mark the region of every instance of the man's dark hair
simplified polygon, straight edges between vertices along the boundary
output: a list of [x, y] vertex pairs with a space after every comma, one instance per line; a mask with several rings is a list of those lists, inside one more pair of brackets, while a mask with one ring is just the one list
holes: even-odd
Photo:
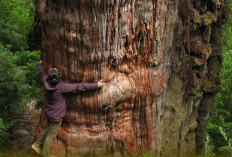
[[60, 75], [56, 68], [51, 68], [49, 71], [49, 81], [54, 85], [58, 84], [60, 80]]

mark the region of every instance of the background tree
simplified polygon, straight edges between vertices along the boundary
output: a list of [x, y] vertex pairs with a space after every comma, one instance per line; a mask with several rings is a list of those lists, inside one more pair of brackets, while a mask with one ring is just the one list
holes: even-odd
[[[149, 151], [154, 155], [160, 154], [165, 155], [179, 156], [194, 155], [196, 150], [196, 140], [199, 148], [203, 147], [204, 142], [206, 122], [215, 93], [220, 89], [219, 71], [221, 64], [221, 46], [222, 26], [226, 13], [223, 1], [210, 0], [206, 1], [198, 0], [193, 1], [183, 0], [134, 0], [65, 0], [61, 1], [45, 0], [36, 0], [37, 15], [35, 25], [39, 32], [41, 32], [43, 64], [46, 70], [55, 66], [61, 73], [62, 79], [67, 82], [93, 82], [102, 79], [107, 83], [103, 90], [73, 95], [68, 98], [68, 112], [63, 125], [52, 148], [53, 153], [60, 155], [71, 155], [75, 154], [84, 155], [110, 153], [116, 155], [140, 154]], [[46, 121], [44, 114], [42, 114], [40, 123], [37, 129], [36, 137], [45, 125]]]

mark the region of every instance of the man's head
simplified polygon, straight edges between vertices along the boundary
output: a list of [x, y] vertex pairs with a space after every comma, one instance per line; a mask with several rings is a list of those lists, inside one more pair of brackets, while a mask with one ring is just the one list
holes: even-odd
[[57, 69], [56, 68], [52, 68], [50, 69], [49, 70], [49, 79], [53, 85], [57, 85], [55, 84], [59, 83], [60, 79], [60, 75]]

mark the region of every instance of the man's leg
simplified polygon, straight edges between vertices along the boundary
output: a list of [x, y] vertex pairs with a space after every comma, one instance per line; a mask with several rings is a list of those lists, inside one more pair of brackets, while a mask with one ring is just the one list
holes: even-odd
[[47, 135], [44, 142], [42, 151], [42, 155], [46, 156], [50, 155], [50, 147], [52, 143], [53, 140], [55, 139], [60, 127], [61, 127], [62, 121], [60, 122], [58, 122], [47, 120], [50, 121], [49, 123]]
[[36, 141], [36, 142], [33, 143], [32, 147], [37, 153], [41, 154], [42, 152], [41, 153], [43, 145], [48, 132], [49, 121], [47, 119], [47, 126], [42, 132], [40, 136]]

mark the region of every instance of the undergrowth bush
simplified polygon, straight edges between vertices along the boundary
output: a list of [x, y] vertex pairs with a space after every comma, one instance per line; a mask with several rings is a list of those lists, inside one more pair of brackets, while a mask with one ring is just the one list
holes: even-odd
[[41, 106], [41, 87], [39, 75], [37, 71], [36, 65], [40, 58], [40, 52], [38, 51], [33, 52], [25, 51], [14, 53], [9, 50], [2, 45], [0, 45], [0, 120], [1, 118], [0, 125], [0, 146], [6, 143], [8, 136], [8, 132], [9, 128], [13, 126], [13, 125], [21, 115], [23, 106], [27, 102], [32, 99], [38, 101], [37, 106]]
[[[0, 144], [3, 144], [1, 145], [6, 144], [7, 144], [7, 140], [8, 140], [9, 133], [7, 132], [10, 126], [9, 124], [5, 124], [2, 118], [0, 118]], [[3, 147], [0, 147], [0, 151], [1, 149]]]

